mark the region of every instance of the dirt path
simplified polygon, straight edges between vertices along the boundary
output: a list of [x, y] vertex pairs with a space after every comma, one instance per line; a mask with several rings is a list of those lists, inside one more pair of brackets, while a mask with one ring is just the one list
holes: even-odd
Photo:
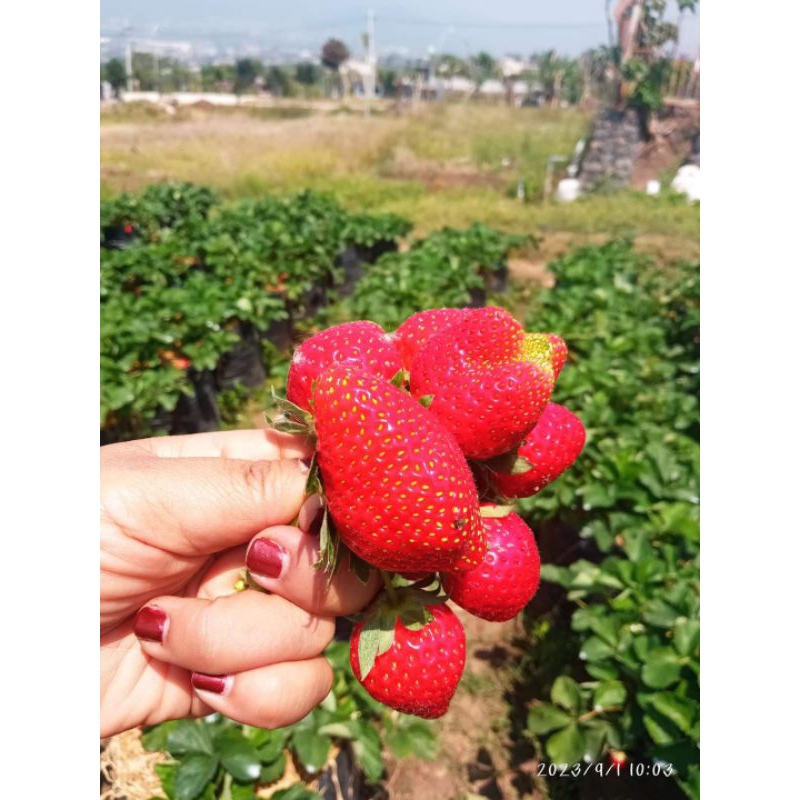
[[[523, 796], [517, 788], [521, 772], [531, 775], [535, 765], [529, 764], [515, 767], [509, 763], [510, 744], [507, 734], [507, 707], [504, 696], [512, 681], [518, 654], [511, 640], [523, 633], [520, 617], [504, 624], [485, 622], [454, 608], [465, 627], [468, 645], [466, 670], [447, 715], [437, 722], [439, 737], [439, 754], [433, 762], [410, 758], [397, 762], [389, 760], [387, 787], [391, 800], [457, 800], [472, 796], [493, 798], [497, 800], [519, 800]], [[538, 800], [542, 794], [524, 794], [526, 799]]]

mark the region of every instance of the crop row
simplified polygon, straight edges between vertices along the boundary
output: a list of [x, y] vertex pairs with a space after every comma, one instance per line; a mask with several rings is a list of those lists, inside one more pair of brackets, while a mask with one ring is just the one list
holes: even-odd
[[[238, 384], [252, 387], [264, 383], [271, 357], [287, 354], [292, 344], [338, 301], [352, 293], [352, 312], [368, 318], [374, 302], [405, 308], [402, 317], [415, 309], [444, 302], [482, 304], [486, 286], [502, 280], [506, 254], [516, 240], [477, 224], [466, 231], [442, 230], [398, 253], [398, 242], [410, 232], [411, 224], [396, 215], [351, 214], [328, 196], [306, 192], [287, 199], [267, 197], [225, 205], [209, 190], [189, 184], [153, 185], [139, 195], [121, 195], [101, 207], [101, 429], [103, 442], [131, 438], [158, 431], [185, 432], [213, 429], [220, 425], [216, 394]], [[397, 295], [373, 293], [372, 271], [396, 285]]]

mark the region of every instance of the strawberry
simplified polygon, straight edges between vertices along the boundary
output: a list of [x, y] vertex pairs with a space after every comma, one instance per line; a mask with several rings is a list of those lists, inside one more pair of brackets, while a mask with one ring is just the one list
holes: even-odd
[[[455, 603], [473, 615], [491, 621], [506, 621], [517, 615], [532, 599], [538, 588], [540, 576], [540, 559], [533, 532], [517, 514], [509, 513], [504, 516], [483, 518], [487, 549], [481, 564], [472, 570], [456, 574], [445, 574], [443, 578], [444, 589]], [[486, 504], [482, 508], [501, 512], [501, 507]]]
[[401, 355], [404, 368], [410, 370], [413, 359], [416, 354], [431, 336], [466, 318], [472, 309], [444, 308], [436, 308], [419, 312], [409, 317], [393, 334], [397, 348]]
[[[581, 452], [585, 442], [586, 432], [581, 420], [565, 407], [551, 402], [546, 407], [535, 427], [525, 438], [517, 452], [522, 462], [517, 459], [513, 473], [493, 472], [491, 478], [498, 493], [507, 498], [532, 496], [557, 478], [573, 464]], [[530, 466], [524, 470], [525, 461]]]
[[384, 651], [379, 650], [372, 664], [364, 664], [364, 671], [359, 656], [362, 634], [366, 623], [359, 623], [354, 628], [350, 644], [350, 662], [353, 673], [373, 698], [396, 710], [432, 720], [445, 714], [463, 672], [466, 654], [465, 632], [461, 623], [453, 612], [445, 604], [426, 606], [431, 620], [421, 626], [417, 624], [407, 628], [400, 616], [396, 617], [391, 645]]
[[466, 456], [475, 459], [488, 459], [513, 449], [535, 425], [551, 394], [553, 386], [552, 347], [545, 336], [526, 333], [518, 322], [505, 310], [494, 307], [473, 310], [462, 320], [431, 336], [413, 359], [410, 374], [411, 393], [416, 397], [433, 396], [429, 408], [455, 437]]
[[335, 363], [321, 374], [313, 393], [318, 461], [329, 511], [342, 541], [362, 559], [381, 570], [431, 573], [440, 569], [463, 569], [478, 564], [483, 554], [483, 533], [475, 484], [470, 470], [452, 435], [418, 402], [407, 393], [366, 370]]
[[357, 321], [331, 327], [314, 335], [301, 344], [294, 352], [287, 379], [287, 399], [304, 410], [310, 410], [311, 386], [324, 369], [334, 363], [345, 363], [361, 368], [390, 380], [403, 368], [400, 357], [390, 337], [376, 323], [368, 321]]

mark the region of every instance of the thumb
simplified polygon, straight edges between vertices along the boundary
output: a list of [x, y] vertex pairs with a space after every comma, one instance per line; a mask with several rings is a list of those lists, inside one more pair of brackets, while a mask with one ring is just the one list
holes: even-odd
[[246, 542], [265, 527], [288, 523], [295, 519], [303, 502], [308, 469], [299, 459], [268, 460], [248, 460], [217, 458], [162, 458], [139, 451], [121, 453], [117, 451], [102, 459], [101, 498], [103, 515], [128, 534], [143, 542], [181, 556], [207, 555]]

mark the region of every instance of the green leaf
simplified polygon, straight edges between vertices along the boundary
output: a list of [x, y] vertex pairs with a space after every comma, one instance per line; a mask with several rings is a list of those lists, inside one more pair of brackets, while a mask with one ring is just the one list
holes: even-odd
[[595, 709], [605, 709], [623, 705], [627, 697], [627, 692], [623, 683], [619, 681], [603, 681], [594, 689], [594, 705]]
[[699, 704], [695, 701], [678, 695], [672, 692], [658, 692], [652, 696], [652, 703], [655, 708], [672, 722], [684, 733], [689, 735], [699, 712]]
[[425, 408], [429, 408], [434, 400], [434, 395], [431, 394], [427, 395], [423, 395], [418, 398], [419, 403]]
[[384, 613], [383, 611], [368, 619], [360, 633], [358, 648], [359, 669], [362, 681], [366, 678], [374, 665], [375, 660], [378, 655], [386, 652], [391, 646], [394, 637], [395, 617], [390, 613]]
[[286, 758], [282, 751], [276, 759], [262, 766], [259, 779], [259, 784], [268, 785], [277, 781], [283, 776], [286, 769]]
[[321, 800], [321, 796], [317, 793], [298, 783], [291, 786], [286, 789], [279, 790], [271, 796], [271, 800]]
[[347, 739], [354, 739], [359, 735], [361, 728], [360, 723], [355, 720], [347, 720], [343, 721], [325, 724], [318, 729], [318, 733], [336, 738]]
[[176, 727], [168, 732], [167, 739], [167, 751], [173, 755], [182, 755], [188, 753], [203, 753], [211, 756], [214, 751], [211, 735], [205, 723], [201, 721], [181, 720]]
[[259, 757], [262, 762], [270, 762], [275, 760], [283, 753], [287, 736], [286, 730], [259, 730], [257, 736], [250, 742], [255, 746]]
[[678, 654], [670, 648], [662, 647], [650, 651], [642, 670], [642, 679], [646, 685], [655, 688], [665, 688], [676, 682], [679, 678], [681, 667]]
[[574, 713], [578, 713], [582, 706], [582, 701], [580, 688], [576, 681], [570, 677], [562, 675], [556, 678], [551, 689], [551, 699], [553, 703], [560, 706], [565, 709]]
[[230, 800], [255, 800], [255, 787], [253, 783], [241, 783], [234, 781], [230, 783]]
[[527, 729], [532, 733], [536, 735], [546, 734], [554, 730], [562, 728], [571, 723], [573, 718], [564, 711], [552, 705], [546, 704], [534, 706], [529, 710], [527, 721]]
[[372, 571], [372, 567], [368, 563], [351, 552], [349, 555], [351, 569], [362, 584], [366, 585], [368, 582]]
[[611, 725], [601, 720], [593, 720], [581, 726], [581, 730], [583, 735], [585, 748], [584, 759], [589, 762], [595, 762], [599, 760], [609, 735], [612, 729]]
[[178, 763], [156, 763], [153, 768], [161, 781], [162, 785], [162, 789], [168, 800], [175, 800], [175, 775]]
[[259, 777], [261, 766], [261, 759], [256, 748], [236, 729], [225, 729], [214, 740], [214, 750], [226, 770], [238, 781], [244, 783], [255, 780]]
[[682, 738], [680, 731], [669, 719], [657, 711], [653, 710], [644, 714], [643, 721], [646, 731], [654, 743], [659, 746], [669, 745]]
[[546, 752], [554, 764], [563, 764], [572, 765], [582, 760], [586, 749], [583, 735], [577, 723], [571, 723], [566, 727], [550, 736], [546, 744]]
[[196, 800], [214, 777], [219, 763], [215, 757], [199, 752], [194, 752], [189, 754], [179, 762], [175, 775], [174, 789], [175, 793], [175, 800]]
[[384, 766], [381, 751], [381, 739], [373, 726], [362, 721], [359, 726], [359, 732], [357, 737], [353, 739], [351, 743], [356, 760], [370, 781], [375, 782], [380, 779], [384, 771]]
[[320, 734], [313, 730], [296, 730], [292, 735], [292, 745], [303, 767], [307, 772], [314, 773], [320, 770], [327, 761], [328, 753], [332, 743], [330, 737]]
[[395, 757], [402, 758], [413, 755], [424, 760], [431, 760], [436, 757], [437, 748], [436, 735], [430, 723], [403, 715], [398, 718], [394, 724], [387, 724], [384, 731], [384, 741]]
[[698, 648], [700, 643], [700, 625], [698, 621], [694, 620], [687, 620], [676, 624], [674, 631], [674, 645], [679, 654], [686, 656], [693, 655]]
[[143, 733], [141, 739], [143, 747], [149, 751], [167, 751], [167, 738], [169, 733], [179, 725], [179, 721], [169, 721], [149, 728]]

